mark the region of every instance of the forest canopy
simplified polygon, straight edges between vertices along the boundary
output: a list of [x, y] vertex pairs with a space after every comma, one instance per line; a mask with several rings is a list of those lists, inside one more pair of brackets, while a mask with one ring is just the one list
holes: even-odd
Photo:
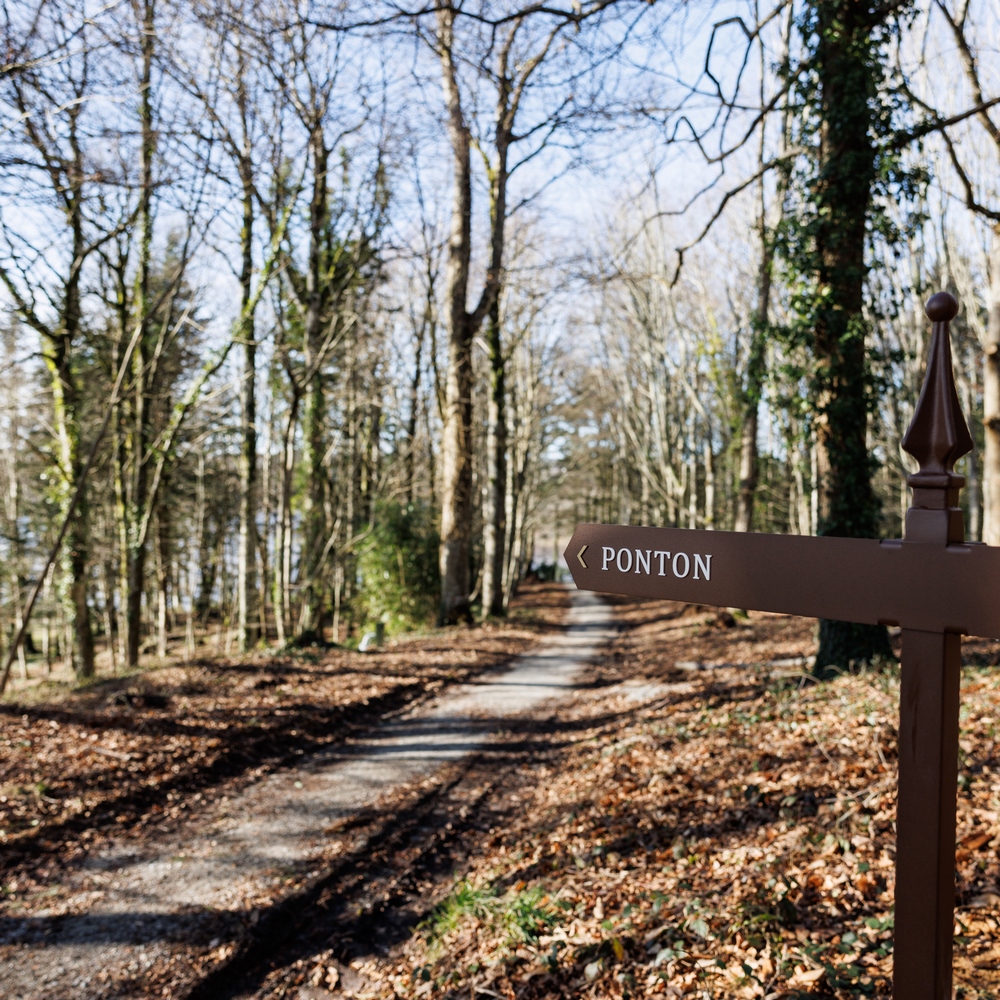
[[[977, 446], [961, 466], [969, 538], [1000, 545], [1000, 100], [997, 9], [985, 0], [706, 2], [611, 0], [413, 4], [226, 0], [21, 0], [2, 3], [0, 100], [0, 650], [27, 676], [29, 654], [62, 660], [80, 678], [137, 666], [143, 657], [355, 640], [370, 627], [398, 629], [502, 615], [526, 574], [557, 575], [561, 548], [577, 520], [873, 537], [900, 535], [912, 462], [900, 447], [922, 377], [928, 333], [922, 301], [945, 288], [962, 304], [952, 329], [957, 385]], [[823, 623], [818, 668], [886, 652], [884, 630]]]

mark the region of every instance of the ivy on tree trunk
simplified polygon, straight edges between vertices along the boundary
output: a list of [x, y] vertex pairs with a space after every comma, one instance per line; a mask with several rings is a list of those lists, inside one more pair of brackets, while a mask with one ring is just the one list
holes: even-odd
[[[868, 269], [868, 239], [879, 213], [875, 196], [891, 168], [879, 143], [891, 124], [891, 112], [884, 99], [882, 49], [888, 33], [891, 7], [856, 3], [851, 0], [813, 0], [806, 14], [802, 32], [812, 50], [814, 73], [802, 89], [816, 153], [812, 177], [808, 179], [806, 204], [785, 247], [792, 270], [798, 272], [805, 290], [797, 302], [805, 340], [813, 353], [812, 387], [821, 487], [818, 531], [824, 535], [846, 537], [878, 537], [882, 511], [871, 481], [877, 464], [867, 445], [868, 417], [876, 396], [866, 346], [868, 327], [864, 311]], [[820, 626], [816, 673], [892, 656], [886, 628], [824, 620]]]

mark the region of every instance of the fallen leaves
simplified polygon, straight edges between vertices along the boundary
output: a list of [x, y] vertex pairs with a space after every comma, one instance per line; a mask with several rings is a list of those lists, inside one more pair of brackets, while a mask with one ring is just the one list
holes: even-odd
[[528, 648], [560, 619], [568, 602], [564, 589], [551, 584], [525, 588], [508, 623], [487, 628], [460, 628], [402, 637], [373, 654], [340, 649], [208, 660], [159, 668], [124, 678], [104, 678], [77, 690], [53, 688], [44, 697], [35, 691], [31, 703], [4, 703], [0, 710], [0, 902], [20, 914], [31, 912], [35, 898], [102, 841], [136, 840], [167, 831], [243, 785], [341, 739], [359, 727], [373, 724], [381, 715], [504, 662]]
[[[546, 723], [513, 729], [492, 758], [468, 767], [469, 786], [438, 802], [438, 819], [372, 859], [349, 917], [304, 950], [272, 966], [257, 996], [388, 998], [622, 998], [887, 1000], [890, 994], [898, 678], [891, 670], [814, 685], [800, 667], [813, 648], [813, 624], [761, 614], [732, 629], [715, 628], [710, 614], [674, 605], [620, 601], [616, 607], [624, 628], [575, 701]], [[1000, 994], [1000, 825], [1000, 761], [997, 750], [1000, 671], [970, 667], [965, 671], [958, 826], [959, 851], [956, 976], [963, 1000], [987, 1000]], [[183, 753], [198, 752], [197, 739], [220, 740], [216, 731], [150, 733], [144, 726], [93, 728], [73, 737], [71, 768], [97, 765], [124, 781], [154, 778], [151, 761], [184, 767]], [[238, 693], [196, 704], [192, 719], [207, 720], [210, 701], [231, 705], [230, 722], [314, 741], [317, 730], [303, 704], [285, 695], [289, 673], [271, 663], [263, 686], [244, 683]], [[27, 744], [17, 750], [33, 809], [44, 810], [68, 799], [30, 765], [35, 748], [48, 746], [47, 720], [36, 719], [20, 734], [16, 717], [4, 735]], [[331, 677], [303, 682], [320, 692], [341, 683], [356, 710], [388, 665], [364, 679], [327, 661], [308, 666]], [[157, 818], [200, 808], [195, 796], [212, 794], [208, 785], [182, 795], [169, 777], [147, 811]], [[417, 643], [406, 652], [428, 684], [443, 680], [435, 656]], [[969, 657], [982, 666], [997, 662], [997, 647], [973, 641]], [[247, 764], [241, 781], [272, 766], [259, 756]], [[88, 751], [91, 744], [131, 757], [128, 761]], [[79, 785], [80, 809], [91, 809], [89, 788]], [[487, 648], [481, 634], [461, 654]], [[678, 671], [676, 661], [715, 666]], [[12, 880], [19, 898], [32, 883]], [[265, 680], [249, 670], [241, 682]], [[455, 645], [474, 633], [455, 632]], [[330, 844], [345, 834], [331, 828]]]
[[[481, 987], [518, 998], [666, 996], [717, 1000], [724, 997], [890, 997], [898, 673], [886, 670], [814, 685], [798, 668], [772, 664], [808, 656], [813, 642], [812, 622], [753, 614], [749, 626], [720, 631], [696, 610], [656, 603], [618, 602], [628, 625], [592, 678], [593, 690], [553, 727], [573, 736], [532, 775], [523, 771], [508, 789], [511, 825], [484, 841], [462, 877], [475, 891], [502, 894], [509, 885], [531, 887], [559, 904], [557, 923], [547, 934], [511, 953], [489, 921], [460, 920], [429, 949], [427, 936], [417, 934], [395, 955], [371, 961], [382, 981], [380, 996], [466, 997]], [[993, 849], [1000, 784], [995, 721], [1000, 703], [1000, 673], [970, 668], [964, 686], [956, 980], [968, 1000], [997, 996], [1000, 972], [986, 957], [996, 955], [1000, 869]], [[739, 665], [676, 673], [673, 663], [692, 661]]]

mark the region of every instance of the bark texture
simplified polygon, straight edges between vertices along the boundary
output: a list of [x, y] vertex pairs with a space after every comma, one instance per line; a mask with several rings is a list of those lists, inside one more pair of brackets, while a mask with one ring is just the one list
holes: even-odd
[[304, 551], [301, 569], [303, 588], [298, 631], [304, 637], [317, 636], [322, 629], [325, 596], [319, 573], [326, 526], [326, 494], [323, 458], [325, 447], [325, 389], [321, 370], [323, 326], [329, 294], [329, 284], [323, 272], [325, 239], [329, 213], [328, 170], [329, 153], [321, 126], [316, 123], [310, 139], [313, 164], [313, 186], [310, 207], [310, 247], [305, 282], [305, 364], [309, 375], [305, 395], [303, 438], [308, 487], [305, 508]]
[[993, 229], [990, 263], [989, 309], [987, 332], [987, 341], [984, 347], [983, 390], [983, 407], [984, 439], [982, 484], [984, 505], [982, 541], [990, 545], [1000, 545], [1000, 222]]
[[473, 388], [472, 345], [475, 329], [467, 308], [471, 247], [472, 190], [470, 153], [471, 136], [464, 112], [453, 49], [456, 12], [447, 6], [438, 12], [438, 42], [452, 161], [452, 206], [446, 272], [448, 359], [446, 374], [442, 452], [440, 575], [441, 583], [440, 623], [452, 623], [471, 620], [470, 597], [470, 549], [473, 510], [472, 483], [472, 392]]
[[[878, 537], [881, 511], [872, 483], [874, 464], [867, 447], [870, 381], [866, 355], [867, 326], [863, 312], [867, 266], [865, 256], [868, 223], [878, 160], [874, 143], [876, 100], [881, 73], [873, 31], [877, 25], [869, 9], [845, 0], [821, 0], [816, 5], [817, 48], [816, 57], [821, 121], [819, 171], [815, 191], [815, 238], [818, 293], [814, 317], [814, 386], [817, 432], [818, 472], [821, 481], [819, 534], [847, 537]], [[823, 621], [815, 669], [820, 672], [832, 666], [846, 670], [852, 663], [892, 654], [885, 627]]]
[[240, 110], [242, 115], [244, 143], [239, 163], [243, 214], [240, 242], [242, 257], [240, 278], [241, 288], [241, 322], [239, 334], [243, 348], [243, 370], [240, 389], [241, 433], [240, 464], [240, 514], [238, 564], [238, 649], [244, 653], [258, 641], [256, 558], [257, 546], [257, 509], [256, 350], [254, 315], [251, 306], [253, 271], [252, 249], [254, 212], [253, 171], [250, 153], [245, 92], [241, 88]]
[[149, 487], [149, 449], [152, 412], [149, 392], [153, 354], [150, 290], [153, 220], [153, 165], [156, 149], [156, 138], [153, 119], [152, 69], [155, 44], [155, 0], [145, 0], [141, 10], [140, 35], [141, 57], [140, 103], [139, 226], [139, 242], [133, 322], [142, 328], [133, 358], [134, 399], [129, 441], [129, 455], [131, 474], [126, 502], [127, 520], [127, 540], [125, 585], [126, 667], [138, 666], [142, 626], [142, 603], [146, 574], [147, 538], [143, 527], [148, 521]]
[[500, 332], [499, 305], [495, 302], [489, 326], [490, 380], [488, 408], [486, 454], [487, 467], [485, 488], [484, 521], [484, 555], [482, 589], [482, 607], [484, 615], [499, 616], [505, 614], [505, 599], [503, 581], [507, 527], [506, 517], [507, 461], [506, 366]]

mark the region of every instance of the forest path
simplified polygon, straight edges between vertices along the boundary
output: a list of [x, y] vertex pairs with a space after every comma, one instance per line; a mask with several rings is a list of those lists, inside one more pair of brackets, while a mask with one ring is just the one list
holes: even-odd
[[610, 608], [594, 595], [574, 591], [565, 629], [514, 661], [505, 671], [463, 684], [298, 767], [273, 773], [171, 836], [148, 844], [138, 853], [131, 848], [103, 852], [67, 877], [72, 892], [68, 912], [0, 920], [3, 954], [0, 997], [21, 1000], [75, 996], [108, 997], [176, 995], [168, 985], [153, 993], [152, 984], [189, 979], [191, 964], [210, 966], [228, 958], [242, 932], [289, 896], [318, 879], [338, 857], [360, 846], [350, 838], [352, 824], [362, 829], [374, 814], [390, 817], [453, 763], [482, 748], [514, 718], [528, 716], [571, 691], [579, 674], [614, 633]]

